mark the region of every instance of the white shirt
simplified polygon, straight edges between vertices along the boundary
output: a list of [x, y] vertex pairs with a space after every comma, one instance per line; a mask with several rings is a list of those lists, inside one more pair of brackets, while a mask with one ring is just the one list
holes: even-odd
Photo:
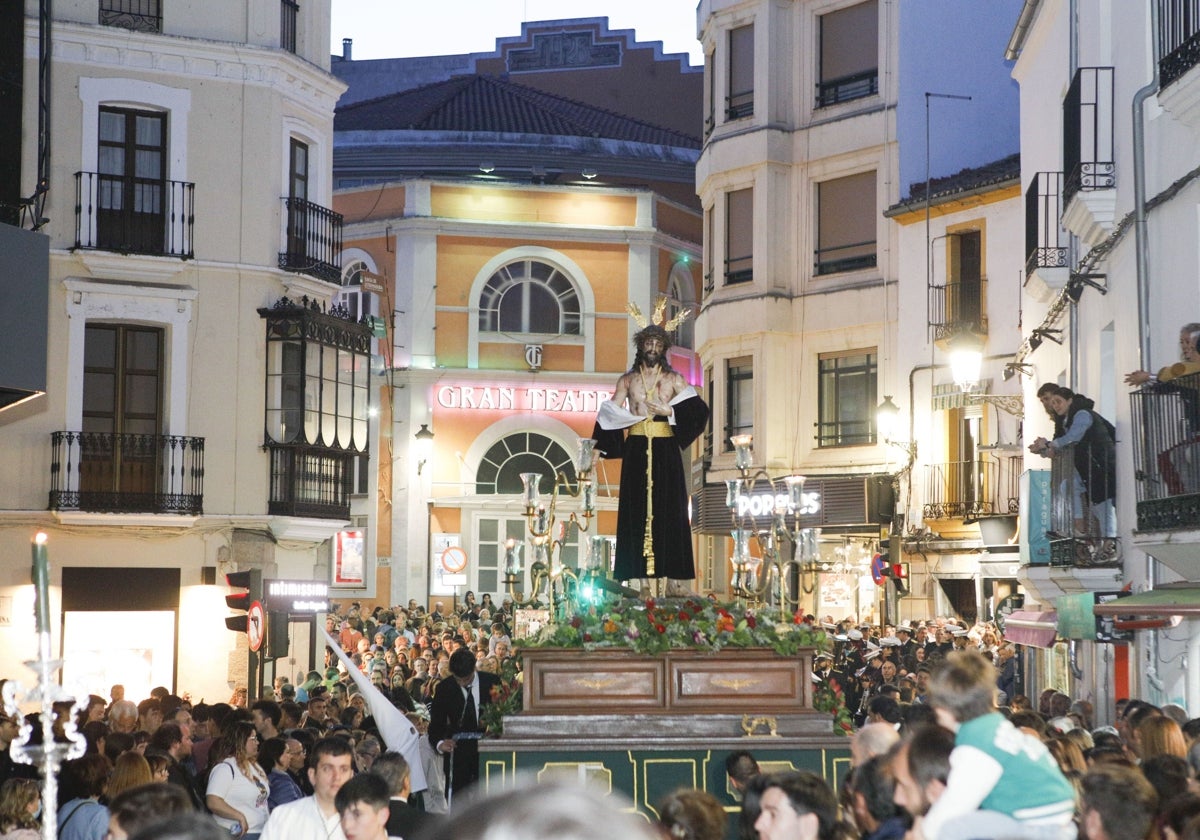
[[[247, 833], [259, 833], [268, 816], [269, 782], [257, 765], [251, 765], [252, 772], [256, 772], [257, 781], [247, 777], [237, 765], [235, 758], [227, 758], [212, 769], [209, 774], [206, 794], [218, 796], [233, 809], [241, 812], [247, 823]], [[214, 814], [214, 820], [228, 831], [238, 823], [234, 821]]]
[[310, 796], [277, 807], [270, 815], [262, 830], [260, 840], [347, 840], [341, 828], [340, 817], [336, 810], [329, 818], [323, 815], [314, 797]]

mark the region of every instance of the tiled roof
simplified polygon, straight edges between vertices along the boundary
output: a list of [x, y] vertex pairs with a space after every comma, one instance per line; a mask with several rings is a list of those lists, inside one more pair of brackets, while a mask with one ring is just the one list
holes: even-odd
[[466, 75], [338, 108], [335, 115], [335, 131], [409, 130], [465, 132], [487, 132], [600, 138], [632, 142], [700, 149], [701, 139], [492, 76]]
[[[984, 187], [1020, 178], [1020, 154], [1013, 154], [999, 160], [976, 167], [965, 168], [954, 174], [930, 179], [929, 187], [930, 200], [935, 201], [953, 196], [959, 193]], [[908, 196], [902, 200], [898, 206], [918, 204], [924, 205], [926, 185], [924, 181], [910, 183]]]

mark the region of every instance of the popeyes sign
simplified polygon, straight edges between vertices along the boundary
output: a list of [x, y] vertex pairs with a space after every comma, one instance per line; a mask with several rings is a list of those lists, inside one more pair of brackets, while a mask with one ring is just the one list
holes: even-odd
[[588, 388], [507, 386], [474, 384], [446, 384], [437, 387], [435, 397], [438, 406], [445, 409], [492, 411], [582, 413], [595, 414], [601, 404], [612, 396], [612, 390]]

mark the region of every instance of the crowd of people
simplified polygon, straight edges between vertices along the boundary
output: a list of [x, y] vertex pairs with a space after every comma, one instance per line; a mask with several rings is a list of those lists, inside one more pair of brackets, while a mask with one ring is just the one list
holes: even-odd
[[991, 623], [969, 627], [944, 619], [874, 627], [852, 621], [824, 622], [831, 644], [814, 661], [813, 680], [837, 683], [855, 720], [849, 777], [830, 781], [808, 772], [761, 773], [751, 752], [733, 752], [725, 763], [731, 788], [743, 801], [733, 826], [726, 805], [704, 790], [680, 789], [654, 805], [657, 822], [647, 822], [615, 798], [561, 790], [537, 809], [544, 785], [534, 785], [519, 797], [478, 795], [476, 747], [498, 672], [519, 668], [509, 636], [510, 606], [468, 595], [462, 605], [364, 610], [356, 603], [329, 615], [325, 669], [277, 679], [251, 703], [238, 691], [229, 703], [194, 703], [161, 687], [136, 704], [116, 685], [108, 698], [89, 696], [74, 720], [87, 751], [61, 769], [58, 802], [42, 803], [37, 767], [14, 762], [9, 750], [22, 722], [0, 715], [0, 840], [36, 840], [46, 808], [55, 808], [60, 840], [263, 838], [267, 840], [382, 840], [386, 838], [668, 838], [672, 840], [720, 840], [733, 832], [748, 840], [967, 840], [977, 838], [1200, 840], [1200, 800], [1191, 781], [1200, 762], [1200, 719], [1189, 721], [1182, 708], [1120, 702], [1115, 727], [1095, 728], [1091, 704], [1048, 689], [1033, 703], [1020, 692], [1014, 648]]

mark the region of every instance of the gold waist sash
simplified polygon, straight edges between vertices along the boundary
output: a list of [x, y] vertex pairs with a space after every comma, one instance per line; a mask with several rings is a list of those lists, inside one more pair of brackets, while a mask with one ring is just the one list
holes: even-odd
[[673, 429], [668, 421], [645, 419], [629, 427], [629, 435], [644, 436], [648, 438], [669, 437], [673, 437]]

